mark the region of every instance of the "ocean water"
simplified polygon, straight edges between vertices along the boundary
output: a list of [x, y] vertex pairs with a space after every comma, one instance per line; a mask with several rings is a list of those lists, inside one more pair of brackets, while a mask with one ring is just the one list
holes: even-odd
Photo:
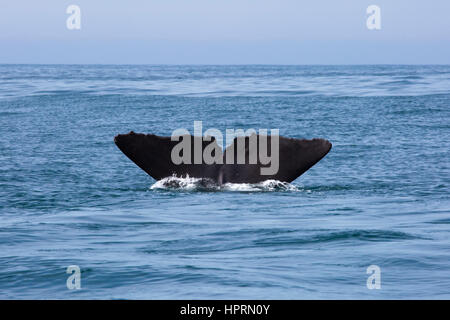
[[[146, 66], [66, 65], [0, 65], [0, 298], [7, 299], [332, 299], [437, 299], [450, 298], [450, 66]], [[233, 185], [226, 188], [205, 188], [190, 179], [167, 184], [153, 180], [123, 155], [112, 141], [116, 134], [130, 131], [170, 135], [174, 129], [182, 127], [192, 130], [194, 120], [202, 120], [204, 128], [279, 128], [281, 135], [301, 138], [324, 137], [334, 143], [330, 153], [291, 185], [270, 181], [257, 185]], [[78, 265], [81, 271], [81, 290], [69, 290], [66, 285], [69, 265]], [[377, 265], [381, 272], [381, 289], [368, 290], [367, 267]]]

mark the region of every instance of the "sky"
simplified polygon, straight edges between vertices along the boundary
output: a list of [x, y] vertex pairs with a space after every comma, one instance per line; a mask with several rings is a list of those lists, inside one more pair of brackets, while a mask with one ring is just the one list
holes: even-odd
[[[316, 0], [312, 1], [292, 0], [76, 0], [44, 0], [36, 1], [14, 0], [0, 0], [0, 63], [31, 63], [148, 64], [450, 64], [450, 0], [421, 1], [415, 0]], [[381, 30], [369, 30], [366, 23], [370, 15], [366, 11], [371, 4], [380, 7]], [[68, 29], [66, 20], [72, 15], [65, 12], [70, 5], [77, 5], [80, 9], [80, 29]]]

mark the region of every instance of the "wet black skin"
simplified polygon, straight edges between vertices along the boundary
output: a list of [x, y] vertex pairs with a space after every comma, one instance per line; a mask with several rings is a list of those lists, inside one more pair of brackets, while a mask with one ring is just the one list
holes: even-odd
[[[279, 167], [277, 173], [270, 175], [262, 175], [260, 168], [271, 166], [261, 164], [258, 157], [257, 164], [249, 164], [249, 137], [238, 137], [221, 155], [224, 164], [194, 164], [192, 151], [191, 164], [181, 164], [177, 165], [172, 162], [171, 155], [172, 149], [179, 141], [171, 141], [171, 137], [164, 137], [151, 134], [142, 134], [131, 132], [127, 134], [119, 134], [114, 138], [114, 142], [123, 153], [144, 171], [157, 180], [174, 175], [182, 177], [208, 178], [219, 184], [230, 183], [256, 183], [271, 179], [287, 182], [291, 182], [301, 175], [323, 158], [331, 149], [331, 143], [324, 139], [314, 139], [310, 140], [279, 137]], [[237, 164], [237, 156], [238, 152], [236, 146], [238, 139], [245, 139], [245, 164]], [[230, 148], [234, 148], [234, 164], [226, 164], [226, 155]], [[213, 137], [210, 141], [201, 141], [202, 150], [211, 143], [217, 144]], [[268, 155], [270, 155], [271, 138], [269, 135], [267, 141]], [[202, 137], [191, 137], [191, 146], [194, 151], [194, 139], [202, 139]]]

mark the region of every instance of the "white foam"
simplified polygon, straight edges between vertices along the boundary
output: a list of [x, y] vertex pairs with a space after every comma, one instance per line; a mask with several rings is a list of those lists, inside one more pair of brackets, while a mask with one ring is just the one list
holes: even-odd
[[200, 178], [195, 178], [187, 176], [183, 178], [174, 176], [164, 178], [158, 181], [149, 188], [152, 189], [169, 189], [192, 190], [199, 190], [203, 188], [214, 188], [214, 183], [212, 180]]
[[275, 191], [302, 191], [297, 187], [289, 183], [276, 180], [267, 180], [260, 183], [256, 183], [252, 184], [248, 183], [227, 183], [223, 185], [219, 185], [210, 179], [202, 178], [195, 178], [187, 176], [185, 177], [181, 177], [173, 176], [164, 178], [158, 181], [149, 188], [153, 190], [161, 189], [170, 190], [203, 191], [227, 191], [250, 192]]

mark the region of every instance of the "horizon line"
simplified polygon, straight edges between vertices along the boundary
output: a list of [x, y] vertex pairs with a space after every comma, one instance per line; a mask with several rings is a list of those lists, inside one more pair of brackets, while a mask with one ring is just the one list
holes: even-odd
[[450, 66], [450, 63], [409, 63], [405, 64], [401, 63], [355, 63], [351, 64], [341, 63], [332, 64], [323, 63], [293, 64], [271, 63], [208, 63], [204, 64], [200, 63], [11, 63], [5, 62], [7, 63], [0, 62], [0, 65], [4, 66], [5, 65], [62, 65], [60, 66], [69, 65], [85, 65], [112, 66], [184, 66]]

